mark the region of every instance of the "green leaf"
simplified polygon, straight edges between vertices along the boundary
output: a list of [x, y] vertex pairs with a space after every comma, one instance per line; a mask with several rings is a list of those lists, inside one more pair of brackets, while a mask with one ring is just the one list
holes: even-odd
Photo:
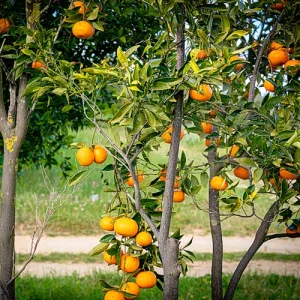
[[239, 39], [241, 37], [247, 34], [248, 34], [248, 32], [243, 30], [238, 30], [233, 32], [225, 39], [228, 40]]
[[73, 105], [67, 105], [63, 107], [61, 111], [63, 112], [61, 113], [65, 113], [69, 111], [73, 108]]
[[243, 166], [250, 167], [255, 167], [257, 166], [256, 162], [251, 159], [252, 158], [245, 157], [241, 157], [239, 158], [235, 158], [236, 161]]
[[135, 103], [126, 103], [128, 104], [124, 104], [112, 118], [110, 121], [111, 124], [114, 124], [120, 122], [129, 111], [133, 108], [134, 104]]
[[180, 162], [181, 169], [183, 169], [185, 167], [186, 163], [186, 156], [184, 151], [182, 151]]
[[101, 243], [108, 243], [115, 239], [115, 235], [113, 234], [110, 234], [103, 236], [100, 240]]
[[264, 103], [263, 108], [265, 108], [267, 110], [273, 109], [274, 107], [282, 101], [282, 97], [280, 96], [274, 96], [276, 97], [272, 97], [268, 98], [266, 102]]
[[113, 164], [109, 164], [105, 166], [102, 170], [103, 171], [110, 171], [114, 170], [114, 165]]
[[99, 9], [97, 6], [92, 12], [88, 14], [88, 16], [87, 20], [89, 21], [97, 19], [99, 11]]
[[207, 47], [209, 46], [209, 41], [207, 37], [207, 34], [202, 30], [198, 28], [197, 29], [197, 34], [198, 36], [201, 40], [203, 44]]
[[117, 57], [122, 66], [127, 67], [128, 67], [128, 60], [126, 55], [122, 50], [120, 47], [118, 47], [117, 52]]
[[92, 249], [90, 256], [92, 256], [90, 257], [101, 254], [103, 252], [108, 248], [110, 244], [108, 243], [101, 243], [97, 245]]
[[94, 28], [94, 29], [104, 32], [104, 27], [102, 26], [102, 22], [98, 21], [96, 22], [91, 22], [91, 23]]
[[239, 210], [240, 209], [242, 205], [242, 201], [241, 198], [238, 197], [236, 201], [234, 206], [232, 207], [231, 212], [235, 212]]
[[181, 248], [182, 250], [186, 248], [192, 244], [193, 238], [193, 236], [188, 243], [183, 247]]
[[265, 171], [261, 168], [258, 168], [254, 170], [253, 175], [253, 179], [254, 183], [257, 183], [261, 178], [264, 172]]
[[156, 119], [154, 115], [155, 114], [153, 114], [148, 110], [144, 110], [144, 114], [148, 123], [152, 129], [153, 128], [155, 130], [156, 130], [157, 122], [156, 124]]
[[86, 172], [86, 170], [82, 171], [81, 171], [73, 176], [69, 181], [68, 184], [69, 187], [74, 185], [80, 182], [81, 182], [82, 178], [83, 180], [84, 175]]
[[[106, 68], [96, 67], [92, 68], [88, 68], [82, 69], [82, 72], [85, 72], [98, 75], [111, 75], [117, 77], [119, 77], [119, 74], [116, 72], [110, 70]], [[83, 78], [85, 78], [84, 76]]]
[[52, 89], [52, 93], [57, 95], [60, 96], [61, 96], [66, 93], [67, 89], [65, 88], [57, 88], [53, 90]]
[[28, 84], [27, 85], [24, 91], [23, 92], [22, 97], [27, 96], [33, 92], [37, 87], [40, 87], [40, 78], [37, 78], [33, 80]]
[[31, 50], [24, 48], [20, 51], [23, 53], [28, 56], [32, 56], [31, 55], [35, 56], [35, 53]]
[[209, 177], [207, 173], [206, 172], [202, 172], [204, 173], [201, 173], [200, 178], [200, 180], [203, 186], [206, 187], [208, 183], [209, 179]]
[[110, 289], [114, 289], [114, 286], [113, 286], [109, 284], [105, 281], [101, 279], [99, 281], [101, 285], [105, 288]]

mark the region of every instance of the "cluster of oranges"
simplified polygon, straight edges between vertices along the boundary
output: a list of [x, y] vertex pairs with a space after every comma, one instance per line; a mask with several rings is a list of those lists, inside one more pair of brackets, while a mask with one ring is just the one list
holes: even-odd
[[[104, 299], [109, 300], [117, 299], [121, 300], [130, 299], [134, 299], [140, 295], [140, 288], [152, 288], [156, 285], [157, 281], [156, 275], [152, 270], [144, 269], [144, 264], [142, 264], [139, 257], [141, 251], [135, 251], [125, 253], [120, 249], [117, 250], [118, 255], [111, 255], [108, 253], [109, 249], [103, 253], [103, 259], [110, 265], [117, 265], [119, 269], [125, 274], [133, 276], [130, 277], [135, 277], [135, 282], [129, 281], [123, 284], [117, 289], [110, 289], [105, 295]], [[114, 234], [122, 237], [120, 244], [122, 246], [127, 247], [130, 242], [137, 247], [148, 247], [153, 243], [153, 239], [151, 233], [144, 230], [139, 232], [139, 227], [137, 223], [134, 219], [125, 216], [116, 218], [107, 215], [100, 220], [100, 226], [104, 231], [116, 232]], [[126, 293], [130, 294], [130, 298], [126, 298]], [[146, 248], [140, 248], [147, 252]]]
[[104, 162], [107, 158], [108, 154], [107, 150], [102, 146], [101, 145], [97, 145], [93, 147], [92, 148], [92, 149], [87, 147], [83, 147], [78, 150], [76, 154], [76, 158], [78, 162], [81, 166], [88, 166], [92, 164], [94, 162], [98, 164], [100, 164]]
[[[92, 24], [85, 20], [81, 20], [83, 21], [79, 21], [75, 22], [72, 28], [72, 32], [74, 36], [80, 39], [87, 39], [93, 36], [95, 32], [95, 30]], [[69, 9], [74, 9], [74, 8], [78, 9], [77, 13], [84, 16], [86, 12], [90, 11], [89, 7], [84, 3], [81, 1], [73, 1], [69, 7]], [[100, 3], [99, 7], [99, 11], [102, 11], [102, 6]]]

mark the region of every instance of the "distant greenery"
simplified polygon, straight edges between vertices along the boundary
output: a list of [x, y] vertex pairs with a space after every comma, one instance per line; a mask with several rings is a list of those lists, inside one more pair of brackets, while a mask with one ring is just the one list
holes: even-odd
[[[61, 263], [66, 262], [77, 263], [81, 262], [86, 263], [99, 263], [103, 262], [103, 255], [90, 257], [87, 253], [59, 253], [55, 252], [47, 255], [38, 254], [34, 256], [34, 262], [52, 262]], [[289, 254], [267, 253], [257, 253], [254, 258], [255, 261], [259, 259], [263, 260], [276, 261], [300, 261], [300, 254]], [[224, 261], [239, 261], [242, 257], [244, 253], [240, 252], [234, 253], [224, 253]], [[212, 253], [194, 253], [196, 257], [194, 261], [211, 261], [212, 257]], [[28, 259], [28, 255], [24, 254], [16, 254], [16, 264], [22, 264]]]
[[[101, 292], [102, 288], [99, 282], [100, 279], [109, 280], [111, 284], [120, 284], [121, 278], [114, 274], [106, 273], [95, 273], [91, 276], [80, 277], [74, 273], [72, 276], [60, 277], [51, 277], [39, 278], [26, 276], [17, 279], [16, 285], [17, 299], [28, 300], [63, 300], [67, 299], [78, 300], [99, 300], [104, 298], [104, 294]], [[283, 276], [273, 275], [261, 276], [254, 274], [252, 275], [244, 275], [237, 289], [236, 294], [234, 299], [260, 300], [273, 299], [283, 300], [285, 299], [294, 300], [299, 299], [300, 289], [300, 279], [290, 276]], [[206, 276], [199, 278], [193, 278], [185, 277], [180, 280], [180, 287], [179, 300], [201, 300], [210, 299], [210, 276]], [[160, 299], [162, 294], [156, 287], [152, 289], [142, 289], [139, 300], [145, 300]], [[231, 277], [225, 275], [223, 283], [226, 286]]]

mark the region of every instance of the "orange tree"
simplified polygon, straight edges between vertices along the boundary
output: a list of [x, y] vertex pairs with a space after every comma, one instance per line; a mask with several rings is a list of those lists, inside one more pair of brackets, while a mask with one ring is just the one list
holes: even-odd
[[[298, 227], [299, 155], [299, 97], [297, 51], [300, 30], [294, 25], [300, 5], [294, 2], [281, 4], [271, 1], [190, 1], [184, 4], [179, 1], [143, 1], [157, 11], [164, 23], [165, 28], [157, 36], [127, 50], [117, 49], [115, 64], [106, 59], [92, 65], [76, 69], [69, 63], [61, 61], [54, 51], [47, 53], [51, 65], [44, 72], [43, 81], [31, 81], [23, 94], [37, 98], [42, 88], [67, 97], [76, 96], [81, 99], [85, 116], [106, 140], [106, 149], [114, 159], [114, 163], [105, 167], [102, 171], [114, 171], [114, 182], [108, 190], [112, 193], [112, 200], [105, 214], [103, 229], [110, 231], [92, 251], [92, 256], [105, 252], [105, 261], [118, 265], [124, 276], [121, 284], [115, 287], [103, 281], [107, 299], [114, 297], [120, 299], [137, 297], [138, 292], [137, 286], [131, 290], [126, 288], [136, 274], [136, 283], [139, 287], [148, 288], [160, 281], [164, 282], [164, 299], [177, 299], [179, 275], [186, 272], [186, 260], [192, 259], [193, 254], [186, 249], [187, 244], [179, 247], [181, 232], [170, 233], [173, 201], [181, 202], [188, 194], [196, 207], [203, 209], [204, 205], [195, 198], [202, 187], [209, 184], [208, 207], [213, 244], [212, 279], [212, 299], [232, 299], [239, 280], [249, 261], [264, 242], [275, 237], [296, 237], [300, 235], [292, 227], [285, 233], [267, 236], [270, 225], [279, 216], [279, 221]], [[257, 217], [262, 220], [252, 245], [240, 262], [223, 297], [222, 278], [222, 265], [223, 253], [221, 221], [232, 216], [243, 218]], [[203, 155], [207, 158], [207, 163], [198, 166], [182, 152], [178, 160], [182, 126], [191, 134], [206, 131], [206, 149]], [[159, 166], [151, 161], [149, 154], [153, 149], [158, 149], [162, 142], [171, 142], [166, 166]], [[257, 216], [255, 204], [260, 194], [266, 194], [275, 199], [265, 216]], [[101, 110], [101, 103], [106, 100], [100, 93], [105, 88], [117, 101], [118, 105], [108, 114]], [[70, 185], [78, 184], [88, 172], [84, 169], [70, 180]], [[264, 92], [263, 87], [266, 80], [272, 85], [273, 94]], [[163, 277], [155, 270], [155, 266], [163, 268]], [[245, 180], [245, 186], [238, 188], [240, 178]], [[143, 232], [148, 238], [136, 239]], [[136, 53], [139, 48], [143, 49], [141, 56]], [[207, 124], [213, 124], [212, 131]], [[93, 151], [95, 146], [89, 145]]]

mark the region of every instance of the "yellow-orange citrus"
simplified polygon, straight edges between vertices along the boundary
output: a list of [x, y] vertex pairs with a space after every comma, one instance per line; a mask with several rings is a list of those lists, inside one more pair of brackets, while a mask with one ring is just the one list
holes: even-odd
[[240, 147], [239, 146], [234, 144], [231, 149], [230, 152], [230, 157], [233, 157], [231, 158], [235, 157], [235, 156], [238, 151]]
[[275, 3], [271, 5], [271, 9], [281, 11], [285, 8], [283, 7], [287, 5], [287, 1], [285, 0], [281, 0], [281, 3], [277, 2], [279, 3]]
[[136, 221], [130, 218], [126, 217], [122, 217], [118, 219], [117, 219], [114, 224], [114, 229], [116, 233], [122, 236], [127, 237], [131, 237], [135, 236], [138, 232], [138, 225]]
[[243, 179], [249, 179], [249, 175], [250, 175], [248, 170], [246, 168], [239, 166], [235, 168], [233, 172], [236, 177]]
[[300, 176], [297, 174], [295, 174], [291, 172], [286, 170], [287, 169], [281, 168], [280, 167], [280, 171], [279, 174], [281, 178], [291, 180], [295, 180]]
[[101, 229], [108, 231], [113, 231], [114, 229], [114, 218], [112, 217], [106, 216], [108, 217], [105, 217], [101, 218], [99, 224]]
[[103, 255], [103, 257], [104, 261], [108, 263], [109, 264], [115, 264], [117, 263], [116, 256], [114, 255], [110, 255], [105, 251]]
[[79, 164], [83, 166], [87, 166], [91, 165], [94, 161], [94, 154], [92, 150], [90, 148], [86, 147], [83, 147], [79, 149], [76, 154], [76, 158]]
[[75, 23], [72, 28], [72, 32], [74, 36], [80, 39], [87, 39], [93, 36], [95, 31], [93, 27], [90, 22], [84, 21], [79, 21]]
[[189, 95], [192, 99], [198, 101], [202, 101], [204, 102], [210, 100], [212, 96], [212, 90], [210, 86], [206, 84], [201, 84], [200, 87], [200, 91], [198, 92], [197, 90], [193, 89], [190, 90]]
[[130, 273], [134, 272], [139, 268], [140, 262], [139, 258], [137, 257], [132, 256], [128, 254], [126, 254], [121, 256], [120, 267], [121, 270], [125, 272]]
[[136, 277], [136, 283], [140, 286], [138, 287], [145, 288], [152, 288], [156, 285], [157, 279], [155, 274], [151, 271], [142, 271], [138, 273]]
[[216, 112], [214, 110], [210, 110], [209, 115], [209, 116], [214, 117], [216, 116]]
[[[238, 60], [242, 60], [240, 61], [244, 60], [244, 59], [238, 56], [232, 56], [229, 60], [229, 62], [232, 62]], [[236, 73], [237, 72], [242, 69], [243, 65], [242, 63], [238, 64], [237, 64], [235, 68]]]
[[[220, 135], [217, 139], [213, 138], [215, 139], [212, 139], [213, 143], [213, 145], [219, 145], [221, 141]], [[208, 148], [211, 144], [211, 139], [208, 139], [208, 137], [205, 141], [205, 144]]]
[[[168, 127], [168, 128], [161, 136], [164, 140], [167, 143], [171, 143], [172, 137], [173, 127], [172, 125]], [[181, 141], [184, 136], [184, 130], [185, 129], [181, 128], [180, 137], [180, 139]]]
[[298, 224], [296, 227], [292, 226], [294, 227], [290, 226], [286, 228], [286, 233], [289, 234], [293, 234], [300, 233], [300, 227]]
[[125, 300], [125, 298], [123, 294], [123, 293], [118, 292], [114, 290], [111, 290], [107, 292], [104, 297], [104, 300]]
[[141, 231], [143, 232], [140, 232], [136, 235], [135, 240], [136, 240], [136, 244], [142, 247], [146, 247], [150, 245], [152, 242], [152, 237], [150, 233], [146, 231]]
[[203, 130], [203, 132], [207, 134], [211, 134], [213, 130], [213, 125], [209, 123], [205, 122], [201, 122], [201, 126]]
[[179, 202], [183, 202], [185, 198], [185, 193], [181, 190], [175, 190], [173, 193], [173, 202], [177, 203]]
[[39, 69], [41, 68], [48, 69], [48, 66], [47, 66], [41, 62], [39, 61], [35, 61], [33, 62], [32, 63], [32, 68], [35, 69]]
[[[132, 187], [133, 185], [134, 187], [134, 181], [132, 176], [129, 172], [128, 177], [126, 183], [127, 185]], [[144, 180], [144, 175], [142, 174], [144, 173], [138, 172], [137, 177], [138, 177], [138, 181], [139, 183]]]
[[[165, 169], [161, 169], [159, 175], [159, 179], [164, 182], [166, 182], [166, 176], [167, 170]], [[179, 186], [179, 182], [180, 178], [178, 177], [176, 177], [174, 184], [174, 189], [177, 189]]]
[[289, 55], [287, 50], [282, 48], [279, 48], [279, 49], [271, 51], [268, 55], [268, 59], [272, 67], [277, 67], [282, 65], [286, 63], [289, 59]]
[[8, 32], [10, 28], [10, 24], [9, 20], [5, 18], [1, 18], [0, 21], [0, 35], [3, 34], [7, 33]]
[[221, 191], [225, 190], [228, 186], [228, 182], [222, 177], [220, 176], [216, 176], [211, 179], [210, 184], [211, 188], [219, 191], [221, 190]]
[[268, 80], [265, 80], [264, 83], [264, 87], [267, 91], [272, 92], [276, 91], [275, 90], [275, 86]]
[[274, 51], [272, 50], [276, 50], [284, 47], [283, 46], [283, 45], [274, 41], [272, 41], [269, 46], [268, 51], [269, 52]]
[[102, 146], [100, 145], [96, 145], [94, 148], [93, 153], [94, 151], [94, 162], [98, 164], [100, 164], [104, 162], [107, 158], [108, 154], [107, 150]]
[[288, 60], [284, 65], [284, 70], [291, 73], [297, 73], [300, 69], [300, 60]]
[[208, 53], [204, 50], [200, 50], [197, 54], [196, 58], [199, 59], [199, 60], [208, 58]]
[[123, 291], [130, 294], [135, 295], [137, 297], [132, 298], [126, 298], [125, 296], [125, 300], [130, 300], [128, 299], [132, 300], [139, 296], [140, 292], [140, 287], [134, 282], [128, 282], [124, 284], [123, 284], [121, 288], [121, 291]]
[[78, 14], [83, 14], [85, 12], [89, 11], [89, 10], [85, 4], [81, 1], [74, 1], [74, 2], [70, 4], [69, 9], [73, 9], [75, 7], [80, 7], [78, 11]]

